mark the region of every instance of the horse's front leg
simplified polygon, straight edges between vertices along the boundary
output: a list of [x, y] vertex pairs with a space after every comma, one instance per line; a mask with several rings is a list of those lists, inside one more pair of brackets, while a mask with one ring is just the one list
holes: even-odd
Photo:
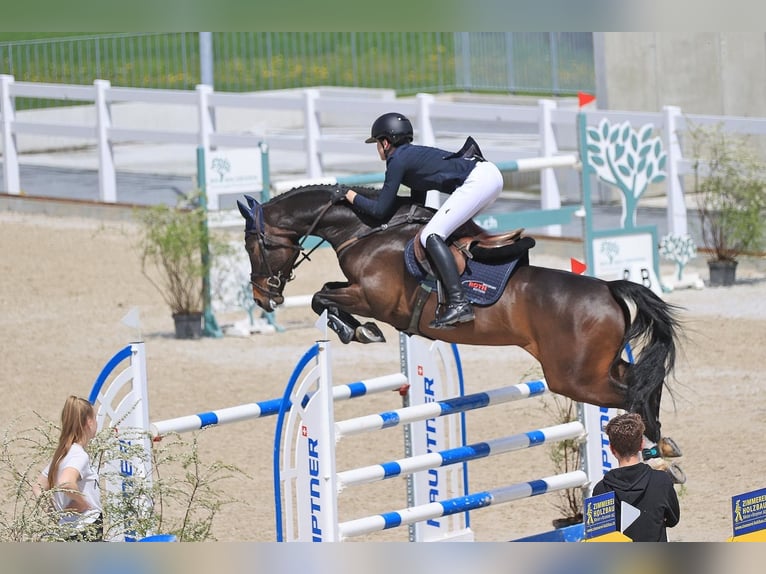
[[328, 325], [339, 337], [345, 345], [353, 341], [364, 343], [385, 342], [385, 337], [375, 323], [369, 322], [363, 324], [350, 313], [369, 314], [369, 310], [361, 297], [361, 290], [358, 285], [353, 285], [347, 282], [329, 282], [324, 285], [322, 289], [313, 296], [311, 306], [315, 313], [320, 315], [326, 310], [328, 314]]

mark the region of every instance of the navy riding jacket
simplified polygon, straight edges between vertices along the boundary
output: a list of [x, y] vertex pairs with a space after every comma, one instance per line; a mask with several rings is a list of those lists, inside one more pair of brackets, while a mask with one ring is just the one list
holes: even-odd
[[380, 220], [389, 220], [396, 208], [396, 198], [400, 185], [410, 188], [412, 200], [421, 205], [425, 203], [426, 192], [431, 189], [450, 194], [463, 183], [476, 164], [475, 160], [453, 157], [452, 152], [433, 147], [407, 144], [396, 147], [386, 160], [387, 166], [384, 183], [377, 200], [358, 195], [354, 198], [354, 207]]

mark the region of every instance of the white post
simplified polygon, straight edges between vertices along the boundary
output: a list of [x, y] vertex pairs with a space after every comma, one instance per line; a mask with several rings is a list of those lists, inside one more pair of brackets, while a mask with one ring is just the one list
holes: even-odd
[[[205, 84], [200, 84], [195, 87], [198, 95], [198, 110], [199, 122], [198, 145], [204, 149], [206, 155], [210, 152], [211, 146], [210, 141], [210, 137], [214, 130], [213, 125], [213, 119], [212, 110], [209, 101], [209, 97], [213, 90], [212, 87]], [[198, 182], [200, 187], [204, 182]]]
[[[317, 367], [319, 374], [318, 389], [309, 402], [309, 406], [316, 402], [317, 408], [306, 408], [302, 422], [300, 436], [296, 436], [296, 460], [302, 476], [296, 485], [296, 491], [298, 519], [298, 541], [309, 542], [332, 542], [339, 541], [338, 525], [339, 521], [337, 501], [337, 475], [336, 462], [333, 393], [332, 384], [330, 346], [329, 341], [318, 341]], [[303, 395], [305, 390], [300, 386], [298, 392]]]
[[586, 442], [583, 446], [584, 452], [582, 458], [584, 470], [588, 476], [589, 482], [585, 489], [584, 497], [589, 497], [596, 483], [601, 480], [608, 471], [618, 466], [618, 462], [609, 449], [609, 440], [604, 429], [609, 420], [618, 414], [620, 410], [601, 407], [585, 403], [577, 403], [579, 418], [585, 428], [586, 436]]
[[[552, 112], [556, 107], [555, 101], [543, 99], [538, 101], [539, 115], [540, 145], [540, 156], [546, 158], [550, 158], [558, 154], [558, 149], [552, 123]], [[543, 168], [540, 172], [541, 209], [559, 209], [561, 205], [560, 192], [554, 168]], [[561, 236], [562, 230], [561, 225], [546, 226], [546, 234], [553, 236]]]
[[[400, 352], [403, 371], [409, 382], [409, 404], [414, 406], [441, 401], [462, 395], [458, 373], [451, 347], [448, 343], [428, 340], [421, 337], [400, 333]], [[405, 446], [405, 457], [424, 456], [430, 453], [463, 446], [462, 414], [455, 417], [434, 417], [418, 423], [410, 423]], [[445, 500], [466, 494], [467, 485], [463, 482], [465, 463], [456, 465], [432, 468], [408, 476], [408, 506], [418, 506], [439, 500]], [[449, 516], [430, 520], [410, 526], [409, 541], [473, 540], [473, 533], [467, 526], [466, 516], [463, 512]]]
[[416, 97], [418, 102], [418, 126], [419, 136], [418, 140], [421, 145], [427, 146], [431, 146], [435, 145], [435, 137], [431, 120], [430, 112], [430, 108], [436, 98], [433, 95], [425, 93], [418, 93]]
[[[198, 84], [196, 87], [198, 98], [198, 145], [202, 150], [202, 159], [198, 158], [197, 179], [207, 179], [206, 175], [207, 171], [205, 165], [200, 166], [200, 161], [206, 161], [211, 151], [211, 134], [215, 131], [214, 114], [214, 110], [209, 103], [210, 95], [213, 91], [212, 87], [206, 84]], [[217, 211], [219, 208], [218, 195], [207, 190], [207, 181], [197, 181], [196, 183], [198, 190], [205, 190], [206, 196], [205, 200], [207, 210]]]
[[14, 77], [9, 75], [0, 75], [0, 125], [2, 129], [2, 140], [4, 187], [6, 193], [16, 195], [20, 194], [20, 181], [17, 142], [13, 127], [15, 119], [15, 111], [14, 102], [10, 95], [10, 86], [14, 81]]
[[305, 131], [307, 158], [307, 176], [310, 178], [319, 178], [323, 176], [318, 143], [321, 135], [319, 117], [316, 111], [316, 101], [319, 97], [319, 90], [311, 89], [304, 90], [304, 109]]
[[667, 212], [668, 232], [672, 234], [682, 236], [687, 234], [687, 213], [684, 194], [679, 167], [679, 163], [683, 158], [678, 137], [677, 119], [681, 117], [681, 108], [674, 106], [663, 106], [664, 120], [664, 143], [667, 155]]
[[[435, 146], [435, 137], [430, 112], [430, 108], [435, 99], [433, 95], [425, 93], [417, 93], [418, 111], [418, 119], [417, 140], [420, 145], [431, 146]], [[437, 209], [441, 206], [446, 199], [447, 195], [441, 193], [437, 190], [427, 190], [425, 205], [430, 208]]]
[[114, 161], [113, 147], [109, 138], [109, 131], [111, 127], [111, 116], [110, 105], [107, 98], [107, 91], [110, 87], [110, 81], [97, 79], [94, 84], [96, 90], [95, 99], [95, 104], [97, 120], [96, 130], [97, 134], [97, 147], [99, 159], [99, 193], [101, 202], [116, 203], [116, 173]]
[[[112, 365], [112, 370], [102, 373], [91, 391], [90, 398], [96, 408], [98, 428], [102, 431], [105, 426], [113, 427], [121, 445], [127, 447], [134, 444], [142, 444], [144, 455], [130, 459], [106, 461], [109, 472], [104, 473], [104, 484], [106, 491], [116, 496], [134, 487], [134, 477], [138, 477], [148, 487], [152, 484], [151, 444], [148, 434], [150, 426], [149, 417], [145, 344], [141, 342], [131, 344], [113, 357], [107, 365]], [[114, 531], [111, 540], [120, 540], [133, 538], [132, 526], [129, 521], [122, 523], [121, 531]], [[128, 357], [131, 362], [119, 372], [114, 372]], [[145, 496], [140, 502], [147, 506], [151, 503]]]

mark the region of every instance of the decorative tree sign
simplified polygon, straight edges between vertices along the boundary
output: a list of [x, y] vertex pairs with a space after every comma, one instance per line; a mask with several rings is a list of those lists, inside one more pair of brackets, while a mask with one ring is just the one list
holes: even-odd
[[699, 289], [704, 288], [704, 283], [696, 273], [683, 275], [687, 263], [697, 255], [697, 248], [694, 239], [688, 234], [681, 235], [667, 234], [660, 239], [659, 250], [660, 257], [675, 262], [676, 266], [676, 274], [672, 277], [667, 277], [663, 276], [662, 280], [663, 284], [674, 288], [687, 287], [693, 287]]
[[662, 182], [666, 176], [665, 166], [667, 157], [659, 137], [651, 137], [653, 130], [652, 124], [646, 124], [637, 133], [627, 121], [613, 127], [605, 117], [597, 127], [588, 127], [587, 132], [587, 160], [601, 181], [616, 187], [622, 192], [622, 205], [621, 228], [629, 229], [636, 226], [636, 210], [638, 201], [650, 184]]
[[[663, 289], [659, 279], [658, 244], [656, 226], [637, 226], [636, 219], [638, 202], [650, 184], [662, 182], [666, 177], [667, 156], [660, 138], [653, 135], [653, 126], [647, 123], [636, 132], [627, 121], [613, 126], [606, 118], [602, 118], [597, 126], [588, 126], [586, 115], [581, 112], [578, 117], [583, 195], [586, 216], [585, 220], [586, 254], [589, 268], [595, 276], [605, 279], [626, 279], [643, 284], [659, 295]], [[618, 188], [622, 197], [622, 210], [619, 228], [594, 230], [591, 202], [591, 178], [594, 174], [602, 182]]]

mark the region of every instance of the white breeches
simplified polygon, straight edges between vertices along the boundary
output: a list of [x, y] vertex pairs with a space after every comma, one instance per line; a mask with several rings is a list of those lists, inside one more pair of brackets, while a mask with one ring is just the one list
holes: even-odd
[[487, 161], [477, 163], [462, 185], [452, 193], [434, 215], [430, 222], [426, 225], [420, 237], [421, 243], [425, 247], [426, 238], [432, 234], [436, 234], [445, 239], [459, 227], [494, 202], [499, 195], [503, 188], [503, 177], [497, 166], [493, 163]]

